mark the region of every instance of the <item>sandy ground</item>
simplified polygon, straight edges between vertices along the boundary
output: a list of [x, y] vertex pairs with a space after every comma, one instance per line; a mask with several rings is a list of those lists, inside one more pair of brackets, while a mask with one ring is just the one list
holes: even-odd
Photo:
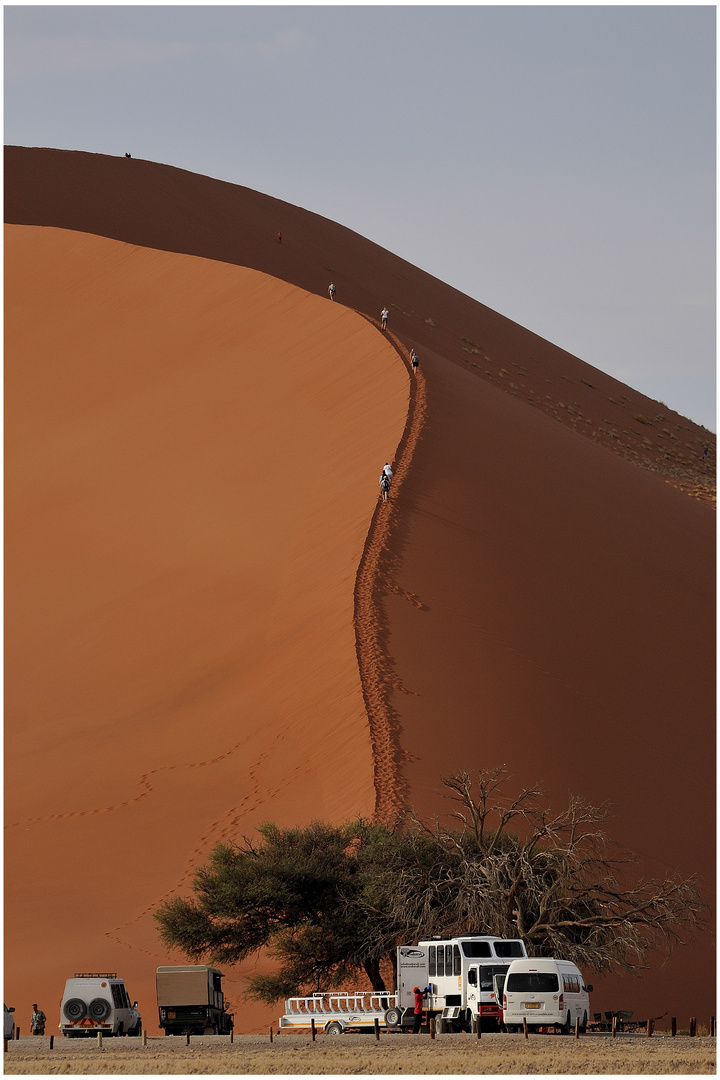
[[[149, 162], [61, 151], [9, 148], [6, 153], [5, 215], [44, 242], [20, 240], [6, 252], [7, 570], [7, 992], [23, 1017], [37, 994], [49, 1016], [72, 969], [119, 969], [148, 1019], [155, 1011], [150, 971], [160, 960], [148, 911], [189, 876], [214, 839], [250, 829], [257, 821], [350, 816], [379, 802], [379, 779], [390, 809], [399, 801], [435, 814], [441, 773], [506, 764], [520, 787], [543, 783], [557, 808], [572, 792], [616, 807], [610, 834], [639, 853], [643, 876], [699, 873], [710, 901], [715, 877], [715, 436], [339, 225], [256, 192]], [[630, 1008], [637, 1016], [709, 1017], [714, 1010], [714, 947], [703, 937], [640, 978], [594, 978], [593, 1011]], [[377, 471], [403, 439], [408, 453], [400, 497], [374, 532]], [[364, 633], [355, 654], [351, 590], [369, 552], [375, 561], [365, 581]], [[420, 352], [423, 401], [409, 382], [395, 346]], [[93, 241], [87, 234], [115, 238], [88, 270], [73, 265]], [[342, 483], [321, 492], [315, 469], [342, 460]], [[374, 318], [389, 306], [391, 341], [343, 305]], [[81, 733], [83, 752], [68, 752], [67, 730]], [[242, 979], [231, 976], [231, 996], [237, 1013]], [[237, 367], [246, 339], [255, 362]], [[44, 884], [52, 872], [61, 884], [49, 898]], [[56, 955], [41, 943], [74, 942]], [[326, 299], [329, 280], [337, 284], [337, 304]]]
[[[184, 887], [216, 841], [251, 832], [260, 821], [338, 820], [374, 812], [374, 762], [357, 662], [353, 616], [355, 578], [378, 497], [378, 476], [402, 437], [407, 411], [409, 377], [397, 353], [365, 318], [256, 271], [55, 229], [6, 227], [6, 263], [6, 789], [6, 994], [21, 1018], [37, 1000], [54, 1019], [66, 979], [76, 971], [118, 971], [146, 1017], [156, 1016], [154, 968], [183, 959], [160, 948], [151, 912], [163, 898]], [[237, 1006], [244, 977], [231, 974], [225, 996]]]
[[245, 1074], [462, 1075], [536, 1074], [607, 1075], [645, 1074], [649, 1075], [712, 1074], [716, 1071], [716, 1040], [708, 1038], [620, 1036], [616, 1038], [587, 1036], [577, 1039], [538, 1035], [526, 1041], [523, 1036], [484, 1035], [480, 1042], [470, 1036], [382, 1036], [378, 1043], [371, 1035], [318, 1036], [314, 1044], [309, 1037], [282, 1034], [270, 1045], [268, 1036], [238, 1036], [231, 1045], [228, 1038], [193, 1038], [189, 1048], [184, 1038], [151, 1039], [144, 1048], [138, 1039], [104, 1040], [102, 1050], [93, 1042], [57, 1040], [50, 1052], [48, 1039], [23, 1038], [10, 1045], [3, 1062], [7, 1075], [26, 1074]]

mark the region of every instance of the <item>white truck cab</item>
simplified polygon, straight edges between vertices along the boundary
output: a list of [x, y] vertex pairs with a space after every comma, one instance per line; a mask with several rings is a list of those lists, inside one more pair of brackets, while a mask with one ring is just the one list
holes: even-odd
[[527, 952], [522, 939], [506, 939], [490, 935], [469, 935], [457, 938], [419, 942], [417, 946], [399, 946], [397, 953], [398, 1000], [403, 1025], [411, 1023], [414, 1004], [413, 986], [426, 990], [425, 1007], [428, 1017], [435, 1017], [440, 1030], [445, 1026], [456, 1030], [476, 1030], [478, 1021], [484, 1029], [497, 1030], [502, 1020], [502, 1002], [495, 983], [496, 976], [503, 976], [516, 958], [527, 958]]
[[72, 978], [67, 979], [61, 1005], [61, 1018], [60, 1027], [62, 1034], [70, 1038], [96, 1035], [99, 1031], [105, 1036], [140, 1035], [142, 1023], [137, 1007], [137, 1002], [131, 1003], [123, 979], [118, 977], [116, 973], [75, 973]]
[[579, 969], [572, 962], [549, 958], [534, 958], [514, 960], [505, 977], [503, 996], [503, 1016], [506, 1027], [509, 1031], [518, 1031], [525, 1020], [529, 1028], [552, 1027], [569, 1034], [577, 1021], [581, 1033], [586, 1030], [589, 1013], [589, 993], [593, 990], [592, 985], [586, 985]]

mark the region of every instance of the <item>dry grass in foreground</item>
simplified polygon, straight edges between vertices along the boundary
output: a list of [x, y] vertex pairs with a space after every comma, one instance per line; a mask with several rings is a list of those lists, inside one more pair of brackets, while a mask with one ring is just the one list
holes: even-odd
[[10, 1044], [3, 1060], [6, 1075], [53, 1074], [221, 1074], [230, 1075], [307, 1074], [403, 1075], [432, 1074], [566, 1074], [570, 1075], [685, 1074], [714, 1074], [716, 1070], [716, 1042], [714, 1038], [619, 1036], [587, 1036], [577, 1039], [558, 1036], [484, 1035], [481, 1041], [467, 1035], [443, 1035], [432, 1041], [429, 1035], [383, 1035], [378, 1043], [372, 1035], [355, 1034], [331, 1037], [320, 1034], [314, 1044], [309, 1035], [281, 1034], [270, 1044], [268, 1036], [238, 1035], [232, 1044], [224, 1037], [193, 1038], [189, 1047], [184, 1038], [150, 1038], [144, 1048], [140, 1039], [105, 1040], [101, 1050], [95, 1040], [71, 1041], [57, 1038], [51, 1052], [48, 1038], [26, 1037]]

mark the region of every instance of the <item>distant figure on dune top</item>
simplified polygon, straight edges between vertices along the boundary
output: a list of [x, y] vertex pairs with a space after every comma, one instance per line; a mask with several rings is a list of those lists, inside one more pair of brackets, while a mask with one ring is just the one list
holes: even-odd
[[125, 158], [131, 158], [131, 154], [126, 152], [125, 154]]
[[282, 243], [282, 233], [280, 232], [278, 232], [277, 237], [279, 243]]
[[387, 322], [389, 315], [389, 311], [385, 307], [381, 313], [382, 326], [382, 330], [385, 330], [387, 327]]
[[335, 286], [333, 282], [329, 286], [328, 291], [331, 301], [334, 301], [335, 293]]

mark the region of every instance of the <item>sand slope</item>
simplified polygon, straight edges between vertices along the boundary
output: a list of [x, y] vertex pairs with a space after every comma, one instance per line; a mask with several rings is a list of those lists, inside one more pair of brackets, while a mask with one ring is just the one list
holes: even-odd
[[218, 839], [251, 831], [261, 820], [294, 821], [373, 813], [375, 798], [371, 747], [356, 659], [353, 608], [355, 576], [377, 497], [377, 474], [400, 440], [406, 415], [408, 377], [396, 354], [373, 327], [350, 311], [253, 271], [55, 229], [6, 227], [6, 365], [6, 985], [21, 1018], [36, 999], [52, 1019], [66, 977], [76, 970], [119, 970], [154, 1028], [154, 967], [165, 960], [148, 912], [178, 888]]
[[[714, 474], [701, 455], [708, 444], [714, 461], [714, 436], [353, 233], [306, 211], [244, 189], [151, 163], [58, 151], [9, 148], [6, 152], [6, 217], [10, 221], [98, 233], [136, 244], [252, 266], [323, 297], [330, 279], [338, 285], [338, 300], [376, 318], [387, 303], [401, 351], [413, 345], [420, 351], [424, 385], [422, 421], [377, 565], [371, 601], [377, 701], [388, 722], [403, 799], [428, 812], [437, 808], [436, 785], [442, 772], [507, 763], [520, 785], [543, 782], [557, 805], [572, 791], [617, 806], [613, 835], [641, 853], [646, 876], [674, 870], [704, 874], [709, 893], [714, 879], [713, 796], [714, 726]], [[709, 1015], [714, 1009], [712, 948], [703, 940], [642, 981], [595, 980], [594, 1009], [631, 1008], [638, 1014]], [[337, 802], [354, 811], [338, 786]]]

